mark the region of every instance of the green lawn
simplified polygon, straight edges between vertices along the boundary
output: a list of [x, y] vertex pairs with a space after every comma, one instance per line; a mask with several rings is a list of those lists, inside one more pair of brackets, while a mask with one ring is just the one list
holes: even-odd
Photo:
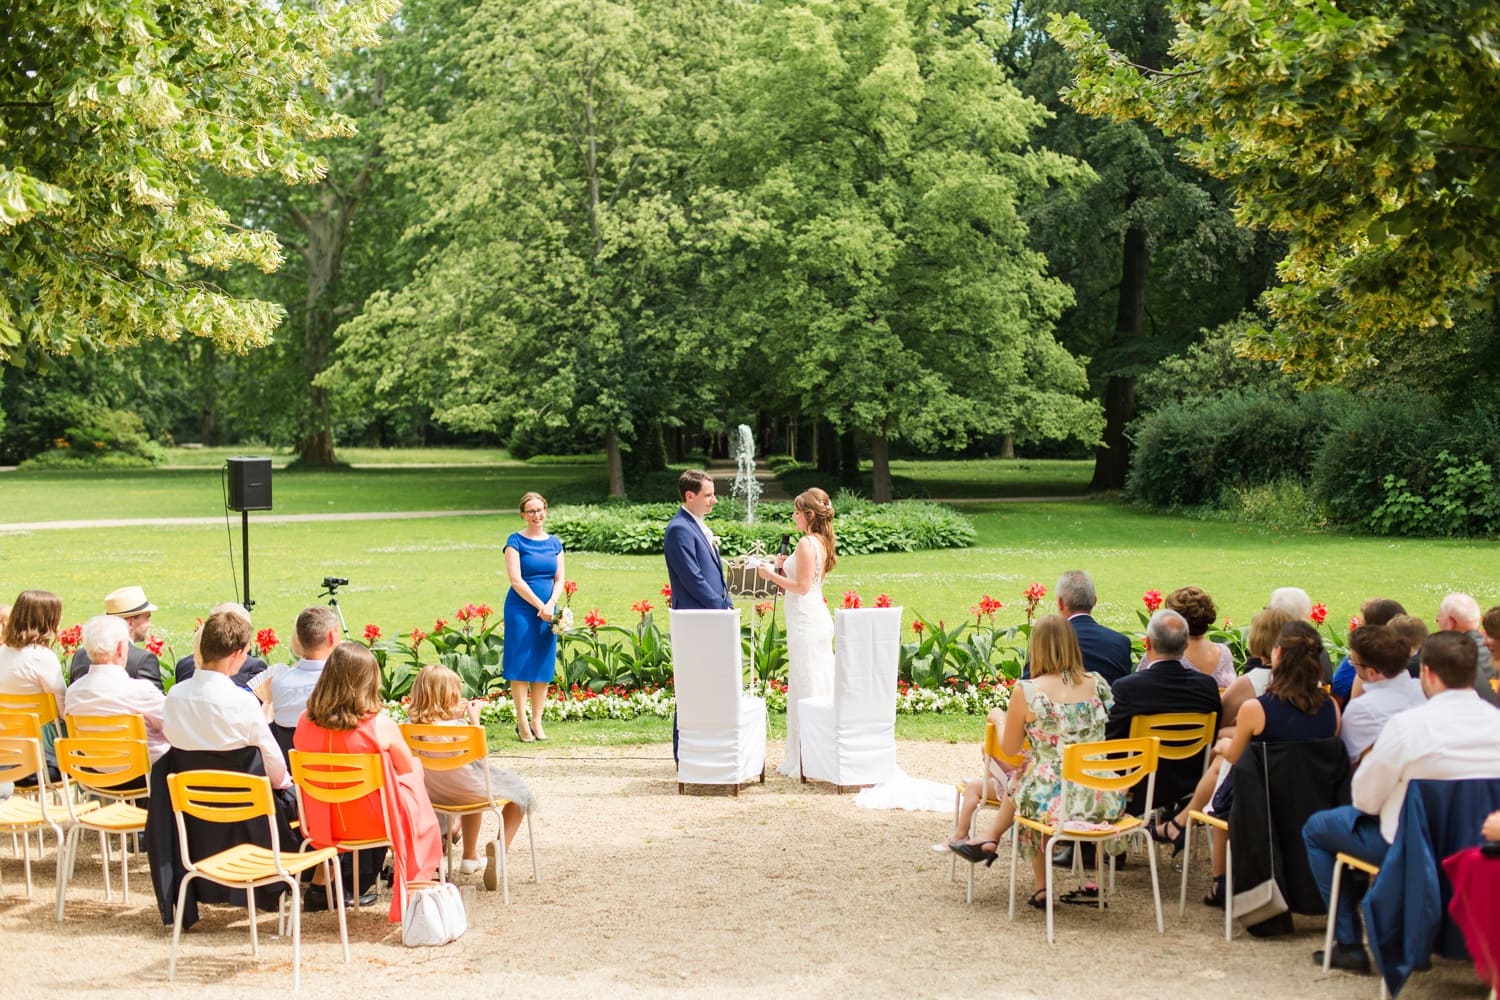
[[946, 499], [1006, 497], [1046, 497], [1084, 495], [1092, 476], [1093, 462], [1080, 460], [1031, 460], [974, 459], [970, 460], [892, 460], [891, 465], [892, 475], [918, 480], [932, 497]]
[[[377, 448], [341, 447], [336, 450], [339, 461], [355, 466], [366, 465], [494, 465], [513, 462], [506, 450], [497, 448]], [[215, 446], [211, 447], [174, 447], [166, 449], [165, 465], [169, 466], [220, 467], [229, 456], [271, 457], [274, 468], [281, 468], [294, 459], [295, 453], [292, 449], [254, 446]]]

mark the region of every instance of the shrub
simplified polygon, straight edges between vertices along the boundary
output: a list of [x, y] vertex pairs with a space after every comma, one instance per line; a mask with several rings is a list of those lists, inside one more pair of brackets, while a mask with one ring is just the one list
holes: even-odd
[[1494, 469], [1481, 458], [1466, 463], [1445, 449], [1439, 452], [1435, 463], [1437, 479], [1426, 492], [1413, 492], [1404, 478], [1389, 473], [1384, 477], [1385, 499], [1365, 521], [1376, 534], [1459, 536], [1493, 534], [1500, 530], [1500, 497], [1496, 494]]
[[[971, 521], [950, 508], [928, 502], [904, 501], [880, 506], [845, 493], [835, 499], [838, 552], [848, 554], [969, 547], [977, 535]], [[665, 526], [678, 508], [678, 503], [553, 507], [548, 528], [561, 538], [569, 550], [635, 554], [660, 554]], [[793, 532], [790, 503], [759, 504], [756, 523], [746, 525], [725, 501], [720, 504], [710, 522], [726, 556], [750, 551], [756, 542], [775, 552], [782, 536]]]
[[1191, 507], [1214, 503], [1225, 489], [1263, 485], [1275, 479], [1306, 480], [1342, 396], [1326, 391], [1306, 393], [1292, 401], [1276, 391], [1243, 390], [1205, 399], [1185, 400], [1168, 404], [1142, 417], [1134, 427], [1134, 453], [1126, 491], [1136, 501], [1155, 507]]
[[1319, 530], [1327, 526], [1327, 517], [1301, 481], [1290, 478], [1281, 478], [1267, 484], [1227, 487], [1221, 494], [1216, 506], [1221, 515], [1229, 520], [1281, 529]]

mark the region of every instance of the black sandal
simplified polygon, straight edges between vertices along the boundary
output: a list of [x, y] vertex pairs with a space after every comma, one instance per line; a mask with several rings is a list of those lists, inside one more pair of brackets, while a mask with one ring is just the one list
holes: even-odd
[[1062, 903], [1073, 905], [1089, 906], [1099, 908], [1100, 889], [1096, 886], [1086, 885], [1065, 893], [1059, 898]]
[[1169, 818], [1157, 824], [1148, 826], [1147, 831], [1154, 842], [1165, 844], [1170, 844], [1173, 849], [1172, 855], [1174, 858], [1184, 850], [1186, 834], [1185, 828], [1177, 824], [1174, 818]]
[[1214, 877], [1210, 892], [1203, 897], [1203, 904], [1209, 907], [1222, 909], [1226, 906], [1225, 875], [1219, 875]]
[[[998, 855], [998, 841], [988, 840], [977, 844], [969, 843], [954, 844], [950, 846], [951, 851], [973, 864], [982, 863], [988, 866], [992, 866]], [[987, 846], [991, 846], [990, 850], [983, 849]]]
[[1027, 901], [1029, 906], [1042, 910], [1047, 909], [1047, 900], [1045, 888], [1035, 890]]

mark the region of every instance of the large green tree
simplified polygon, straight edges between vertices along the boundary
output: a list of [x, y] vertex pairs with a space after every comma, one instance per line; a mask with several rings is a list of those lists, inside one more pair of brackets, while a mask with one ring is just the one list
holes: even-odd
[[742, 56], [726, 73], [736, 106], [714, 135], [723, 185], [741, 194], [747, 207], [735, 264], [743, 279], [724, 289], [723, 313], [741, 340], [754, 344], [755, 371], [769, 372], [791, 407], [869, 437], [876, 499], [890, 499], [889, 446], [897, 439], [922, 447], [961, 445], [972, 436], [1004, 434], [1095, 439], [1100, 427], [1097, 407], [1085, 400], [1086, 374], [1052, 339], [1052, 323], [1072, 299], [1067, 286], [1047, 276], [1044, 258], [1028, 248], [1021, 213], [1051, 186], [1083, 181], [1088, 171], [1070, 159], [1030, 148], [1027, 141], [1047, 113], [1008, 82], [985, 41], [1002, 26], [983, 20], [960, 20], [961, 5], [947, 0], [815, 0], [757, 4], [749, 16]]
[[1279, 268], [1285, 283], [1265, 296], [1277, 324], [1251, 341], [1257, 350], [1313, 377], [1347, 373], [1371, 362], [1386, 338], [1408, 330], [1448, 328], [1458, 308], [1489, 307], [1500, 255], [1500, 6], [1419, 1], [1397, 4], [1368, 0], [1340, 3], [1273, 0], [1252, 5], [1176, 2], [1170, 8], [1175, 26], [1171, 65], [1142, 65], [1114, 47], [1087, 19], [1074, 15], [1054, 19], [1051, 29], [1079, 61], [1078, 79], [1067, 98], [1088, 113], [1149, 122], [1181, 140], [1187, 158], [1232, 186], [1240, 222], [1286, 233], [1290, 247]]
[[398, 0], [358, 0], [346, 3], [223, 4], [197, 0], [158, 4], [8, 0], [0, 69], [0, 320], [0, 358], [20, 365], [50, 355], [190, 334], [240, 349], [265, 344], [283, 314], [275, 304], [230, 295], [208, 276], [241, 262], [272, 270], [282, 261], [276, 236], [231, 217], [204, 186], [205, 171], [234, 176], [273, 176], [294, 184], [318, 179], [325, 167], [305, 146], [309, 140], [347, 132], [349, 121], [316, 95], [331, 88], [330, 59], [340, 52], [376, 42], [378, 28], [395, 10]]

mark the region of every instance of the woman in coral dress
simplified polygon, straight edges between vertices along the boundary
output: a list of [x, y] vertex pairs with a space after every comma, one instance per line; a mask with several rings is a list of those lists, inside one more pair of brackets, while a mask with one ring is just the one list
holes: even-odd
[[[427, 880], [435, 875], [443, 857], [439, 826], [425, 787], [421, 766], [410, 753], [395, 722], [381, 713], [379, 665], [368, 648], [347, 640], [337, 646], [328, 658], [294, 733], [294, 747], [307, 753], [380, 753], [393, 814], [389, 833], [398, 883]], [[387, 837], [379, 792], [348, 803], [331, 805], [304, 796], [306, 828], [302, 833], [317, 847], [331, 846], [336, 841]], [[388, 919], [400, 922], [402, 893], [393, 895]]]

